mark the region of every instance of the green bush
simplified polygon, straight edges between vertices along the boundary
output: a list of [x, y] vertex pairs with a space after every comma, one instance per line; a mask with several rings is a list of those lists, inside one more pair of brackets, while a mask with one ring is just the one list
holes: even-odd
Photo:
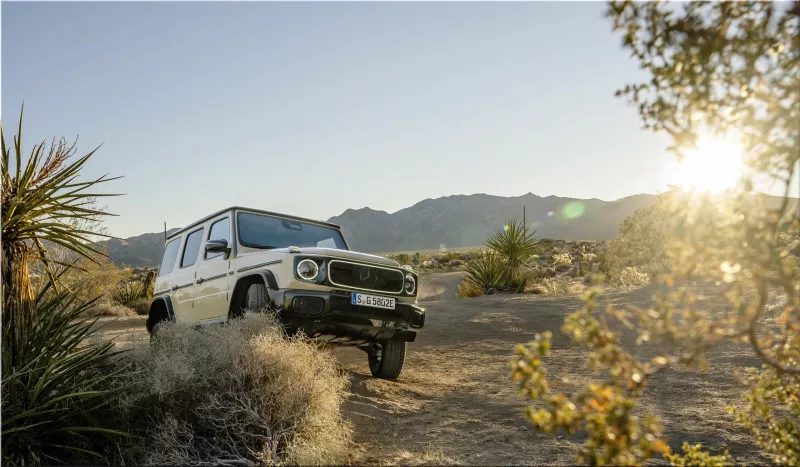
[[490, 251], [471, 261], [466, 264], [465, 271], [469, 274], [465, 281], [474, 286], [481, 289], [484, 293], [488, 293], [493, 290], [498, 291], [505, 289], [507, 284], [507, 278], [508, 266], [505, 260], [500, 254]]
[[4, 351], [2, 382], [2, 457], [9, 465], [67, 463], [85, 463], [100, 454], [95, 452], [96, 446], [109, 445], [106, 436], [123, 434], [105, 426], [105, 413], [114, 394], [127, 389], [122, 385], [113, 383], [125, 374], [126, 367], [114, 367], [113, 358], [116, 354], [111, 342], [93, 343], [90, 339], [94, 333], [94, 320], [86, 316], [94, 302], [82, 303], [66, 291], [46, 296], [43, 290], [30, 309], [35, 318], [18, 324], [17, 332], [27, 337], [13, 351], [13, 356]]
[[468, 279], [464, 279], [458, 286], [456, 294], [456, 298], [472, 298], [479, 297], [485, 295], [484, 289], [476, 284], [475, 282]]
[[137, 315], [144, 316], [148, 315], [150, 309], [151, 301], [147, 299], [142, 300], [138, 301], [134, 304], [134, 309]]
[[136, 303], [147, 299], [148, 294], [144, 284], [137, 280], [132, 281], [128, 281], [121, 284], [111, 292], [111, 297], [114, 303], [130, 308], [134, 308]]

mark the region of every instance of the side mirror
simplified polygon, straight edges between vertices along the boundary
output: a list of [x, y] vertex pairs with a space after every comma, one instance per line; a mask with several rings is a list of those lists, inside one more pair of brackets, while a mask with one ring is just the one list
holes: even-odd
[[209, 253], [223, 253], [227, 252], [228, 248], [228, 244], [227, 240], [223, 239], [215, 239], [213, 240], [208, 240], [205, 244], [205, 251]]

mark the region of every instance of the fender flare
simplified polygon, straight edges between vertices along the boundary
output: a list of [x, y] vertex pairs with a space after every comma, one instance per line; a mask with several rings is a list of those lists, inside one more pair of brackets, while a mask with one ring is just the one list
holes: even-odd
[[174, 309], [171, 300], [171, 296], [160, 296], [162, 297], [157, 297], [151, 302], [150, 309], [148, 313], [148, 317], [146, 325], [148, 333], [152, 331], [151, 314], [154, 305], [159, 302], [163, 302], [167, 311], [167, 318], [170, 320], [175, 320]]
[[241, 299], [240, 295], [246, 293], [242, 288], [244, 284], [251, 283], [256, 276], [259, 276], [267, 288], [268, 295], [273, 302], [279, 306], [282, 306], [282, 296], [276, 279], [273, 273], [269, 270], [256, 270], [237, 277], [236, 283], [232, 291], [229, 309], [229, 316], [233, 313], [237, 302]]

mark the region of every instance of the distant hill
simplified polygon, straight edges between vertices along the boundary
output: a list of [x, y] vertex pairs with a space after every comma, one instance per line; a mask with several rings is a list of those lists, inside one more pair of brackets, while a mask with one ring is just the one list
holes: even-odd
[[[156, 266], [160, 263], [164, 245], [164, 231], [155, 233], [147, 233], [125, 239], [112, 238], [107, 241], [108, 247], [108, 254], [116, 265], [133, 267], [152, 266]], [[171, 234], [179, 229], [170, 229], [167, 234]]]
[[[406, 250], [438, 249], [443, 243], [446, 247], [461, 247], [478, 245], [507, 219], [522, 216], [524, 205], [528, 222], [537, 232], [537, 236], [568, 240], [601, 240], [615, 238], [619, 224], [637, 209], [651, 205], [658, 199], [655, 195], [636, 195], [610, 202], [596, 199], [585, 200], [552, 196], [542, 197], [530, 193], [519, 197], [505, 197], [482, 194], [449, 196], [435, 199], [427, 199], [393, 214], [368, 208], [349, 209], [327, 221], [341, 225], [352, 249], [371, 253]], [[155, 266], [160, 262], [164, 241], [164, 232], [143, 234], [125, 239], [109, 239], [108, 244], [109, 254], [115, 263], [132, 267]]]
[[658, 196], [644, 194], [631, 196], [614, 201], [604, 201], [597, 199], [577, 199], [552, 196], [542, 197], [530, 193], [519, 197], [505, 197], [482, 194], [449, 196], [435, 199], [428, 199], [392, 214], [367, 208], [348, 210], [328, 221], [341, 225], [348, 241], [353, 249], [369, 252], [381, 252], [438, 248], [441, 244], [447, 247], [459, 247], [479, 245], [484, 241], [487, 235], [499, 227], [509, 218], [522, 218], [524, 205], [526, 209], [526, 220], [540, 237], [568, 240], [605, 240], [617, 237], [619, 224], [636, 210], [654, 204]]
[[[640, 194], [612, 201], [567, 198], [554, 196], [542, 197], [530, 193], [517, 197], [505, 197], [482, 194], [448, 196], [435, 199], [427, 199], [392, 214], [368, 208], [350, 209], [327, 220], [341, 226], [352, 249], [371, 253], [436, 249], [443, 245], [448, 248], [479, 246], [488, 235], [510, 218], [521, 218], [525, 206], [527, 223], [536, 230], [539, 237], [566, 240], [608, 240], [617, 237], [620, 223], [635, 211], [656, 204], [657, 195]], [[116, 264], [134, 267], [158, 265], [163, 250], [164, 234], [160, 232], [143, 234], [123, 240], [109, 239], [109, 254]], [[777, 205], [781, 198], [770, 197], [770, 203]]]

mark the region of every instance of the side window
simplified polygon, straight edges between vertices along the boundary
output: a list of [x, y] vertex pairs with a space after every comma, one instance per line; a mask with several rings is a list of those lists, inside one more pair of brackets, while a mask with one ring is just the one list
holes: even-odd
[[[225, 218], [217, 221], [211, 225], [209, 233], [208, 240], [226, 240], [230, 246], [231, 241], [230, 238], [230, 225], [229, 218]], [[211, 253], [205, 252], [205, 259], [211, 259], [223, 255], [223, 253]]]
[[182, 257], [180, 267], [183, 268], [195, 264], [197, 260], [202, 239], [203, 228], [189, 234], [187, 238]]
[[158, 272], [158, 276], [160, 277], [170, 273], [173, 269], [177, 258], [178, 250], [180, 245], [181, 237], [174, 239], [167, 243]]

